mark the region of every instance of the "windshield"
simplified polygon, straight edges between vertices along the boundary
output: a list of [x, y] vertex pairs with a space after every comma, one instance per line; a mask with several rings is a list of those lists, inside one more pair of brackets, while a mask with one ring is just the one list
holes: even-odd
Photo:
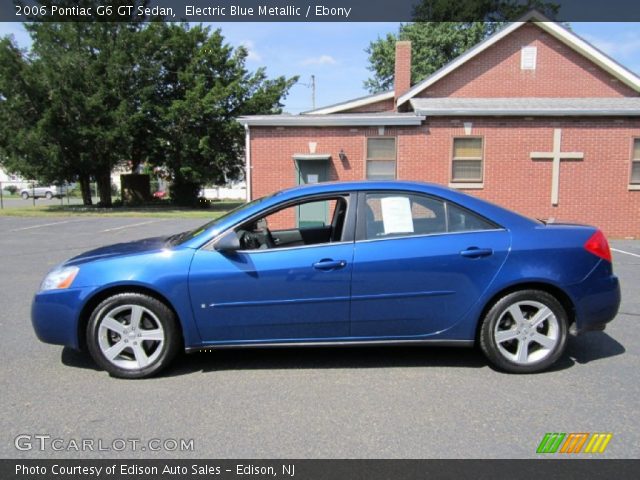
[[259, 198], [248, 203], [242, 204], [231, 210], [230, 210], [221, 216], [193, 230], [183, 232], [172, 236], [168, 238], [168, 242], [172, 245], [177, 245], [192, 239], [213, 227], [226, 218], [231, 215], [254, 206], [254, 205], [258, 204], [271, 197], [272, 195]]

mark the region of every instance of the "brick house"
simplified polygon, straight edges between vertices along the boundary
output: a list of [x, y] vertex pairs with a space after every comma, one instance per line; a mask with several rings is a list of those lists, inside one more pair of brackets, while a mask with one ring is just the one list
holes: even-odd
[[512, 23], [413, 87], [410, 83], [411, 45], [407, 42], [397, 42], [394, 90], [310, 111], [300, 115], [251, 116], [240, 118], [246, 129], [247, 196], [251, 199], [297, 184], [339, 180], [392, 179], [416, 180], [443, 184], [489, 200], [529, 216], [553, 221], [586, 223], [599, 226], [610, 236], [640, 238], [640, 78], [559, 24], [532, 12], [520, 21]]

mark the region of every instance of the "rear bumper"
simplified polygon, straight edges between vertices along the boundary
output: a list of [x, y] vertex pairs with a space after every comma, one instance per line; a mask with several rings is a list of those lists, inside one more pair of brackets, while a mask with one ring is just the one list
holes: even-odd
[[618, 312], [621, 300], [621, 292], [618, 278], [610, 272], [610, 266], [601, 264], [581, 283], [573, 286], [568, 289], [575, 302], [576, 316], [575, 328], [572, 329], [573, 333], [579, 334], [587, 331], [604, 330], [607, 323], [614, 319]]

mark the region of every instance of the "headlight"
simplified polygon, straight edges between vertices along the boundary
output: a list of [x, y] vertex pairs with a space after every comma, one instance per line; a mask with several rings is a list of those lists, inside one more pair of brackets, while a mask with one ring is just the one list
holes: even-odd
[[67, 266], [69, 267], [57, 268], [47, 274], [40, 287], [40, 291], [59, 289], [66, 289], [71, 285], [79, 270], [79, 268], [75, 266]]

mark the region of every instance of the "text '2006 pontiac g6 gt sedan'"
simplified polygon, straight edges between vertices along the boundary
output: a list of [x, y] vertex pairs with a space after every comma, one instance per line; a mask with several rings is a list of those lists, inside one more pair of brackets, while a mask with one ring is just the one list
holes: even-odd
[[224, 347], [377, 344], [429, 344], [471, 346], [477, 343], [493, 366], [508, 372], [537, 372], [548, 368], [563, 354], [569, 334], [602, 328], [616, 316], [620, 301], [619, 282], [613, 272], [609, 246], [601, 230], [589, 226], [542, 223], [465, 194], [435, 185], [409, 182], [320, 183], [291, 189], [250, 202], [195, 230], [171, 236], [114, 245], [87, 252], [60, 265], [46, 276], [32, 304], [32, 323], [41, 341], [87, 350], [101, 367], [117, 377], [136, 378], [151, 376], [167, 366], [180, 349], [191, 351]]

